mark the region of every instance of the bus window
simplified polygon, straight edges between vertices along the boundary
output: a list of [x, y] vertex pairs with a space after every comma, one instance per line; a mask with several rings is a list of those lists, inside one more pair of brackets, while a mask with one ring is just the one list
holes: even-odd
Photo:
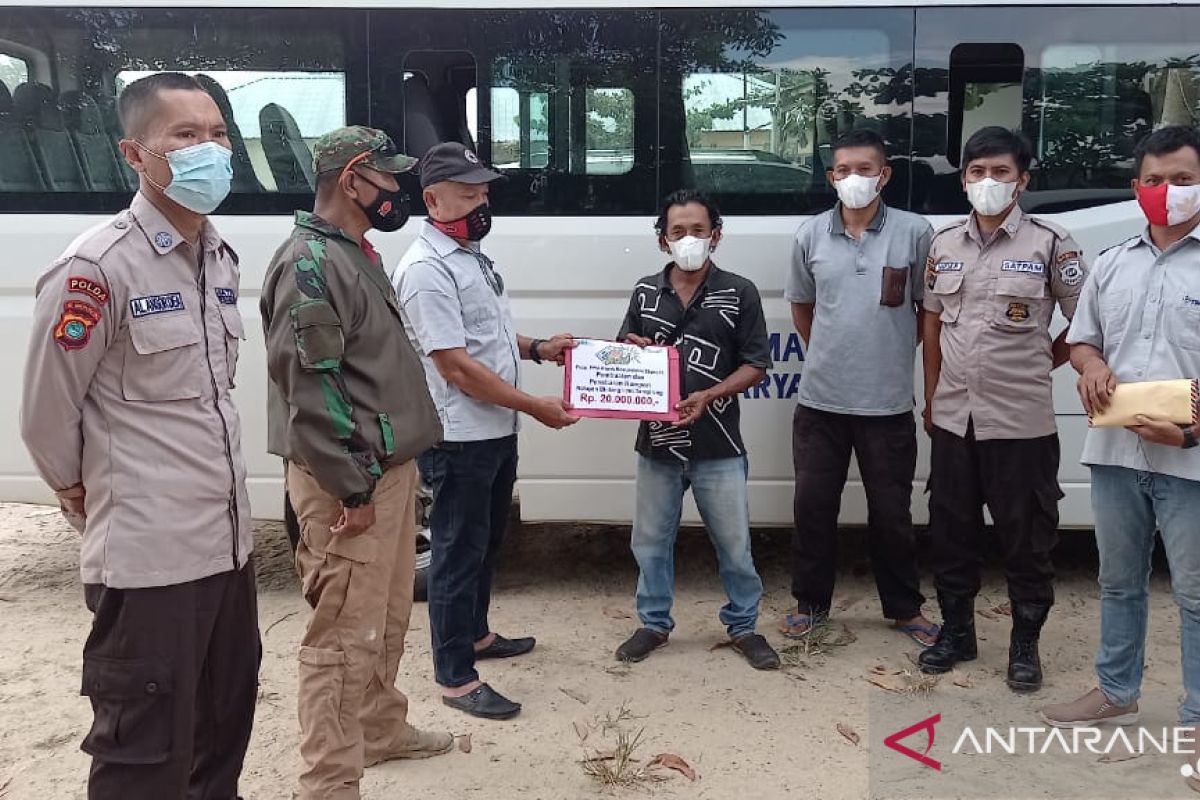
[[[0, 81], [6, 90], [9, 101], [11, 100], [11, 94], [17, 86], [29, 81], [29, 62], [17, 56], [6, 54], [0, 51]], [[0, 107], [0, 112], [7, 111], [7, 103]]]
[[524, 169], [545, 169], [549, 163], [550, 96], [548, 92], [521, 91], [508, 87], [495, 87], [491, 92], [492, 124], [492, 157], [495, 168], [503, 170]]
[[633, 166], [633, 135], [635, 111], [633, 93], [626, 88], [587, 88], [586, 93], [586, 150], [585, 173], [600, 175], [614, 175], [628, 172]]
[[[928, 213], [961, 213], [968, 210], [956, 167], [960, 128], [964, 139], [975, 122], [985, 120], [1020, 129], [1035, 151], [1030, 185], [1021, 202], [1027, 211], [1051, 213], [1127, 201], [1136, 143], [1156, 127], [1168, 124], [1200, 124], [1200, 45], [1182, 33], [1200, 25], [1200, 7], [1145, 7], [1090, 7], [1085, 15], [1066, 8], [1027, 7], [1018, 14], [997, 8], [919, 10], [915, 115], [914, 209]], [[964, 64], [956, 47], [948, 61], [944, 42], [968, 39], [976, 50], [976, 64]], [[960, 74], [962, 66], [985, 88], [957, 89], [972, 76]], [[977, 107], [956, 102], [962, 91], [980, 101]], [[1013, 71], [1021, 60], [1020, 75]]]
[[1014, 44], [959, 44], [952, 49], [950, 57], [950, 121], [948, 158], [953, 165], [960, 166], [961, 147], [977, 131], [985, 127], [998, 126], [1013, 129], [1019, 127], [1022, 113], [1024, 56], [1020, 47]]
[[897, 175], [888, 190], [889, 201], [905, 204], [910, 131], [912, 12], [897, 9], [682, 11], [663, 13], [662, 97], [659, 108], [663, 141], [661, 169], [665, 185], [695, 187], [715, 195], [726, 213], [809, 213], [831, 206], [835, 197], [825, 178], [830, 146], [837, 137], [856, 127], [870, 127], [886, 139]]
[[[280, 72], [209, 70], [197, 75], [213, 96], [223, 96], [218, 102], [236, 128], [231, 142], [239, 158], [245, 158], [252, 170], [253, 181], [243, 181], [241, 191], [275, 191], [304, 194], [314, 190], [311, 147], [322, 134], [346, 125], [345, 96], [345, 75], [339, 72]], [[117, 91], [132, 81], [154, 73], [145, 71], [123, 71], [116, 76]]]
[[[153, 10], [89, 8], [10, 9], [0, 26], [0, 39], [35, 55], [36, 71], [12, 88], [12, 109], [0, 125], [0, 209], [31, 211], [103, 211], [121, 208], [138, 183], [116, 146], [123, 135], [117, 115], [117, 97], [124, 86], [141, 77], [166, 70], [192, 74], [216, 102], [229, 124], [234, 174], [232, 193], [220, 210], [227, 213], [279, 213], [293, 210], [314, 188], [310, 148], [317, 137], [356, 118], [366, 122], [366, 100], [355, 98], [348, 85], [351, 53], [364, 49], [355, 42], [354, 16], [362, 28], [363, 14], [316, 10], [300, 15], [279, 11], [217, 9]], [[0, 61], [0, 79], [6, 81], [12, 71]]]

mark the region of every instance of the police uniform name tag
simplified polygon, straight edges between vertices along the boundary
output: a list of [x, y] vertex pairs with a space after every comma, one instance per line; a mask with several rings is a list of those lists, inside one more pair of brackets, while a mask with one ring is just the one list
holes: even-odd
[[1001, 270], [1005, 272], [1013, 272], [1040, 275], [1045, 275], [1045, 263], [1036, 261], [1019, 261], [1007, 260], [1002, 262]]
[[567, 351], [565, 374], [564, 398], [570, 406], [571, 416], [583, 417], [630, 419], [675, 422], [680, 417], [676, 408], [680, 398], [679, 357], [677, 348], [655, 346], [645, 347], [601, 340], [581, 339], [575, 348]]
[[185, 306], [180, 292], [134, 298], [129, 301], [131, 313], [134, 318], [138, 318], [156, 314], [184, 310]]

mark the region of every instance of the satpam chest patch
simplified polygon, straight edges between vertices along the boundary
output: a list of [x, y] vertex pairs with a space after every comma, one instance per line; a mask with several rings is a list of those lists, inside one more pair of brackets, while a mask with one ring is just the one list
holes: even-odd
[[1023, 322], [1029, 319], [1029, 304], [1018, 302], [1009, 302], [1005, 316], [1011, 321], [1016, 322]]
[[82, 301], [69, 300], [65, 302], [63, 312], [53, 332], [54, 341], [68, 351], [81, 349], [88, 344], [93, 329], [102, 319], [101, 311], [90, 304]]
[[1038, 261], [1023, 261], [1007, 260], [1002, 262], [1001, 267], [1001, 271], [1040, 275], [1045, 274], [1045, 263]]

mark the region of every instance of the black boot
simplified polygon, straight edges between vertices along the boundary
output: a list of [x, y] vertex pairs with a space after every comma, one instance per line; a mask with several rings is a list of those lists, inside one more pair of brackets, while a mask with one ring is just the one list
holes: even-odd
[[938, 598], [942, 613], [943, 621], [936, 643], [921, 653], [918, 660], [922, 673], [939, 674], [950, 671], [957, 662], [974, 660], [977, 656], [977, 646], [974, 617], [974, 597], [962, 597], [939, 592]]
[[1050, 605], [1043, 603], [1022, 603], [1012, 602], [1012, 625], [1007, 682], [1011, 690], [1019, 692], [1033, 692], [1041, 688], [1043, 677], [1038, 647], [1040, 632], [1050, 610]]

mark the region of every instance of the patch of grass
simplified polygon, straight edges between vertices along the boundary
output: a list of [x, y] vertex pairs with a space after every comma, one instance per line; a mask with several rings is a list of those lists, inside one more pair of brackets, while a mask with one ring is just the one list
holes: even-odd
[[856, 641], [857, 637], [850, 629], [843, 625], [836, 627], [827, 621], [822, 621], [813, 626], [791, 644], [784, 647], [779, 651], [784, 668], [802, 668], [807, 666], [805, 659], [814, 657], [827, 655], [837, 648], [846, 646]]
[[642, 761], [635, 756], [643, 742], [644, 728], [640, 728], [634, 734], [624, 730], [617, 730], [615, 735], [616, 741], [615, 747], [610, 751], [589, 751], [585, 747], [585, 756], [581, 763], [584, 774], [595, 781], [604, 789], [641, 787], [664, 780], [663, 776], [654, 772], [650, 764]]

